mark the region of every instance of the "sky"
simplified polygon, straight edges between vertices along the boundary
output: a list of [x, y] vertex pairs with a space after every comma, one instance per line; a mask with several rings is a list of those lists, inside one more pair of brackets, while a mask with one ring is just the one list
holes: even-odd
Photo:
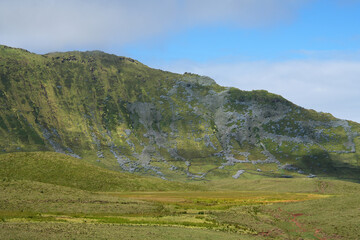
[[360, 122], [360, 0], [123, 0], [0, 0], [0, 44], [23, 48], [39, 54], [57, 51], [84, 50], [100, 50], [121, 56], [134, 58], [151, 67], [180, 73], [191, 72], [212, 77], [219, 85], [235, 87], [244, 90], [264, 89], [283, 96], [294, 103], [303, 107], [333, 114], [336, 117]]

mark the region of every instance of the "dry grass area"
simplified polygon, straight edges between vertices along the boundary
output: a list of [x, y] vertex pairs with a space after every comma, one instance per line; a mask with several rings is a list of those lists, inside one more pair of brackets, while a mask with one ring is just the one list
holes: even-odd
[[112, 196], [118, 196], [124, 198], [154, 202], [159, 202], [165, 204], [174, 204], [185, 208], [208, 209], [218, 209], [229, 208], [233, 206], [252, 205], [259, 205], [275, 203], [280, 203], [304, 201], [329, 197], [330, 195], [307, 193], [288, 193], [244, 191], [197, 191], [193, 192], [140, 192], [118, 193], [106, 193]]

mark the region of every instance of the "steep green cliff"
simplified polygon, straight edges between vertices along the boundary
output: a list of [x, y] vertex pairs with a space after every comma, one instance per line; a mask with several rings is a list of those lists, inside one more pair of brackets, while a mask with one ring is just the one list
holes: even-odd
[[1, 153], [29, 151], [54, 151], [80, 158], [105, 168], [160, 177], [164, 179], [208, 179], [268, 176], [280, 177], [301, 176], [311, 174], [354, 179], [359, 179], [360, 155], [356, 150], [360, 142], [360, 125], [354, 122], [337, 119], [329, 114], [319, 113], [299, 107], [281, 97], [262, 90], [249, 92], [219, 86], [210, 78], [188, 73], [181, 75], [150, 68], [133, 59], [107, 54], [99, 51], [55, 53], [40, 55], [0, 45], [0, 149]]

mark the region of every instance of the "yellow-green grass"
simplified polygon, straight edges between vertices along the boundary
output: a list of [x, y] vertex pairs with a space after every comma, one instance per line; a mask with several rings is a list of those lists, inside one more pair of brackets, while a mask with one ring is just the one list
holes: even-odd
[[246, 227], [255, 228], [259, 235], [261, 235], [266, 239], [356, 239], [360, 239], [360, 233], [358, 227], [360, 224], [360, 217], [359, 206], [360, 198], [358, 194], [346, 194], [329, 198], [325, 198], [293, 203], [277, 203], [269, 205], [257, 206], [240, 206], [236, 208], [232, 208], [231, 211], [223, 211], [213, 212], [213, 216], [216, 221], [221, 224], [237, 224]]
[[151, 227], [160, 226], [174, 226], [192, 229], [208, 229], [244, 235], [249, 237], [257, 235], [259, 231], [253, 226], [229, 222], [221, 222], [216, 221], [217, 214], [231, 212], [233, 208], [273, 204], [273, 203], [302, 201], [327, 197], [326, 195], [312, 194], [306, 194], [259, 192], [217, 191], [199, 191], [191, 192], [187, 191], [159, 192], [92, 192], [46, 183], [24, 180], [7, 180], [0, 182], [1, 193], [0, 198], [0, 218], [3, 224], [28, 223], [66, 223], [99, 224], [138, 225]]
[[277, 224], [290, 232], [291, 230], [293, 236], [302, 236], [304, 231], [310, 233], [319, 239], [360, 239], [360, 233], [359, 229], [360, 223], [360, 201], [359, 192], [351, 194], [346, 194], [339, 196], [292, 204], [275, 204], [265, 209], [265, 212], [271, 216], [277, 219]]
[[28, 223], [30, 227], [38, 223], [60, 223], [83, 224], [83, 229], [94, 224], [115, 224], [121, 226], [131, 226], [164, 227], [175, 226], [195, 230], [208, 229], [230, 233], [236, 233], [240, 236], [252, 237], [258, 235], [259, 231], [253, 226], [229, 222], [219, 222], [216, 218], [218, 213], [232, 212], [233, 208], [264, 205], [282, 202], [291, 202], [322, 198], [328, 196], [313, 194], [297, 194], [261, 192], [210, 191], [196, 192], [132, 192], [128, 193], [114, 192], [100, 192], [96, 193], [57, 185], [21, 180], [0, 181], [0, 189], [4, 194], [0, 196], [0, 214], [1, 226], [18, 226], [13, 224]]
[[95, 166], [83, 160], [71, 157], [63, 154], [51, 152], [31, 152], [27, 153], [12, 153], [0, 155], [0, 179], [26, 180], [47, 183], [93, 191], [155, 191], [178, 190], [197, 190], [201, 188], [194, 185], [162, 180], [154, 177], [144, 177], [128, 173], [122, 173], [105, 169], [100, 167]]
[[224, 179], [213, 181], [208, 181], [196, 183], [201, 186], [206, 186], [210, 189], [214, 191], [230, 190], [235, 191], [277, 192], [308, 193], [335, 194], [340, 194], [349, 193], [360, 192], [360, 184], [352, 182], [343, 181], [334, 179], [318, 178], [310, 178], [305, 177], [301, 178], [270, 178], [248, 179], [245, 178], [241, 179]]
[[[117, 225], [118, 229], [137, 228], [143, 228], [150, 232], [162, 229], [191, 235], [200, 239], [205, 238], [210, 229], [218, 238], [213, 239], [232, 239], [234, 232], [241, 239], [251, 239], [258, 237], [265, 239], [315, 239], [319, 236], [330, 240], [329, 236], [347, 236], [342, 239], [356, 239], [358, 233], [355, 227], [359, 220], [358, 204], [359, 200], [357, 184], [331, 180], [297, 179], [281, 179], [281, 181], [290, 180], [288, 187], [288, 192], [274, 191], [236, 191], [232, 190], [152, 192], [91, 192], [52, 184], [21, 180], [9, 180], [0, 182], [0, 218], [0, 235], [7, 233], [22, 239], [42, 237], [41, 231], [48, 231], [50, 238], [62, 238], [64, 233], [61, 226], [71, 229], [73, 225], [78, 227], [78, 233], [70, 231], [74, 239], [82, 239], [82, 234], [90, 229], [102, 232], [104, 228], [109, 230], [108, 239], [115, 238], [116, 233], [120, 234], [121, 230], [114, 230]], [[302, 183], [309, 193], [288, 193]], [[135, 234], [132, 239], [144, 239], [143, 235]], [[60, 231], [46, 230], [47, 226], [53, 226]], [[256, 181], [244, 183], [255, 186], [260, 183]], [[263, 184], [273, 185], [274, 182], [262, 180]], [[166, 239], [166, 236], [159, 235], [158, 239]], [[280, 189], [285, 190], [285, 181]], [[309, 187], [317, 185], [318, 190]], [[23, 230], [18, 226], [27, 226]]]
[[158, 211], [158, 204], [148, 202], [126, 199], [104, 194], [95, 193], [83, 190], [51, 184], [24, 180], [13, 180], [9, 181], [0, 181], [0, 216], [5, 219], [10, 218], [34, 218], [39, 217], [39, 214], [49, 213], [58, 214], [65, 214], [75, 216], [80, 216], [90, 214], [96, 215], [109, 214], [115, 215], [128, 214], [156, 214]]
[[113, 196], [118, 196], [124, 198], [154, 202], [159, 202], [163, 204], [173, 204], [184, 209], [213, 210], [230, 208], [234, 206], [267, 204], [283, 202], [295, 202], [316, 199], [320, 199], [325, 197], [329, 197], [329, 195], [325, 195], [309, 193], [286, 193], [270, 192], [248, 191], [212, 191], [190, 192], [184, 192], [178, 191], [176, 192], [141, 192], [119, 193], [107, 193]]
[[191, 239], [204, 240], [217, 240], [221, 239], [234, 240], [242, 239], [246, 240], [251, 239], [259, 239], [258, 237], [249, 235], [240, 235], [235, 233], [219, 232], [204, 229], [161, 226], [130, 226], [110, 224], [94, 224], [72, 223], [6, 223], [0, 224], [0, 239], [6, 240], [21, 239], [82, 239], [86, 240], [91, 239], [110, 239], [133, 240], [139, 239], [144, 240], [169, 240], [187, 240]]
[[[0, 239], [118, 239], [120, 235], [122, 239], [170, 239], [359, 239], [358, 226], [360, 222], [359, 201], [360, 184], [330, 179], [308, 178], [276, 179], [272, 178], [250, 179], [228, 179], [199, 182], [195, 185], [180, 183], [110, 171], [92, 165], [81, 160], [54, 153], [19, 153], [0, 155]], [[154, 187], [158, 182], [164, 185]], [[75, 185], [70, 181], [79, 181]]]

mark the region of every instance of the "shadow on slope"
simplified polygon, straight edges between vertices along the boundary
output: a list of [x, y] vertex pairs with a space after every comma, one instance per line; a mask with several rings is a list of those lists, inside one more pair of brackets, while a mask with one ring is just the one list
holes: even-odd
[[339, 161], [333, 158], [328, 152], [322, 151], [318, 151], [302, 157], [301, 161], [297, 166], [303, 169], [306, 169], [312, 173], [320, 176], [329, 177], [335, 177], [339, 179], [354, 181], [360, 182], [360, 167], [344, 162]]

